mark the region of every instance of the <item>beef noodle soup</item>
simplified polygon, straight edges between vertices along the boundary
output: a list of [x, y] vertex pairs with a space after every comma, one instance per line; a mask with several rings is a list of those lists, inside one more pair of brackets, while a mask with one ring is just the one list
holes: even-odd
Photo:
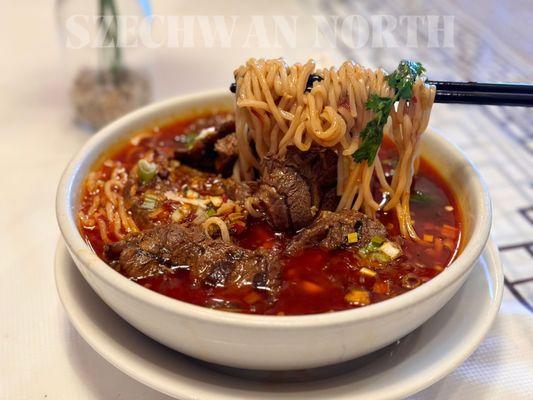
[[[333, 72], [315, 71], [308, 64], [285, 67], [279, 60], [251, 61], [236, 71], [236, 108], [234, 112], [211, 112], [158, 125], [135, 134], [124, 144], [104, 155], [89, 173], [83, 187], [79, 215], [79, 229], [97, 254], [115, 270], [146, 288], [189, 303], [220, 310], [254, 314], [285, 315], [320, 313], [364, 306], [394, 297], [421, 285], [443, 271], [455, 257], [461, 245], [461, 221], [456, 202], [437, 171], [418, 154], [418, 138], [425, 129], [425, 107], [432, 104], [431, 90], [414, 77], [409, 100], [395, 98], [391, 83], [384, 85], [384, 75], [371, 76], [348, 65], [345, 72], [339, 68], [339, 93], [334, 96]], [[365, 97], [347, 83], [351, 74], [364, 74], [374, 81], [366, 90], [376, 90], [383, 102], [388, 98], [401, 103], [389, 110], [382, 125], [372, 124], [383, 110], [361, 110], [356, 95]], [[374, 154], [364, 139], [381, 132]], [[299, 100], [290, 91], [303, 89], [305, 96]]]
[[[347, 216], [349, 232], [337, 242], [333, 232], [326, 246], [320, 246], [324, 232], [314, 233], [309, 226], [297, 232], [276, 231], [267, 219], [249, 215], [240, 199], [239, 187], [229, 178], [223, 178], [217, 174], [202, 172], [175, 159], [175, 153], [190, 148], [191, 133], [218, 126], [233, 116], [226, 114], [216, 114], [195, 119], [182, 120], [144, 132], [136, 136], [115, 153], [111, 154], [91, 172], [86, 182], [80, 213], [80, 229], [98, 255], [123, 274], [146, 287], [171, 297], [207, 307], [243, 312], [273, 314], [299, 314], [323, 312], [357, 307], [384, 300], [414, 288], [438, 274], [450, 263], [458, 249], [461, 229], [457, 205], [436, 170], [422, 158], [412, 186], [411, 208], [415, 229], [422, 235], [422, 241], [407, 240], [400, 236], [397, 221], [390, 212], [379, 212], [376, 217], [380, 223], [373, 223], [359, 215]], [[188, 265], [172, 265], [172, 248], [160, 248], [155, 258], [150, 257], [151, 246], [172, 242], [170, 226], [192, 224], [195, 219], [206, 219], [215, 215], [227, 222], [233, 246], [211, 243], [201, 244], [205, 240], [202, 230], [191, 234], [191, 243], [176, 243], [176, 251], [183, 253], [184, 259], [197, 257], [212, 246], [213, 254], [204, 256], [219, 264], [208, 271], [198, 264], [193, 272]], [[240, 257], [246, 260], [253, 254], [256, 258], [250, 276], [231, 277], [236, 283], [227, 284], [225, 259], [237, 256], [240, 248], [245, 249]], [[379, 152], [387, 175], [399, 158], [391, 141], [386, 141]], [[141, 182], [139, 161], [147, 158], [157, 165], [156, 173], [149, 182]], [[401, 248], [401, 255], [394, 258], [379, 250], [390, 240]], [[270, 256], [279, 258], [279, 265], [261, 265], [261, 258]], [[325, 215], [324, 224], [330, 217], [333, 229], [343, 223], [343, 218]], [[137, 232], [154, 232], [154, 237], [139, 241]], [[254, 279], [263, 273], [268, 275], [258, 278], [265, 287], [253, 285]], [[124, 227], [119, 217], [122, 212], [129, 223]], [[110, 199], [115, 199], [113, 207], [103, 207]], [[366, 236], [364, 246], [354, 246]], [[352, 232], [358, 233], [358, 241], [351, 244], [355, 237]], [[273, 297], [274, 285], [278, 286]], [[203, 236], [196, 240], [195, 234]]]

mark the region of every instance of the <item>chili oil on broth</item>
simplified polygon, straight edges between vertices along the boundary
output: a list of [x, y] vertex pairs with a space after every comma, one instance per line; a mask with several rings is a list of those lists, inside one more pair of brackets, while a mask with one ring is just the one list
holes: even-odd
[[[249, 287], [211, 287], [194, 283], [187, 269], [177, 269], [164, 274], [138, 279], [137, 283], [149, 289], [179, 300], [202, 306], [229, 311], [258, 314], [279, 315], [293, 315], [319, 313], [355, 308], [382, 301], [409, 291], [439, 274], [456, 256], [461, 243], [461, 226], [460, 211], [450, 191], [436, 169], [422, 158], [412, 184], [410, 208], [415, 228], [422, 240], [418, 242], [401, 238], [403, 255], [385, 266], [371, 260], [365, 259], [348, 250], [325, 250], [321, 248], [310, 248], [293, 257], [282, 257], [282, 285], [276, 301], [272, 302], [268, 293]], [[117, 163], [127, 172], [132, 170], [140, 159], [149, 151], [156, 151], [171, 158], [176, 146], [188, 145], [184, 133], [188, 127], [200, 118], [209, 117], [208, 113], [192, 117], [176, 119], [135, 134], [132, 138], [104, 155], [91, 171], [99, 173], [103, 179], [110, 176]], [[232, 231], [233, 242], [245, 248], [284, 249], [291, 234], [275, 232], [266, 222], [248, 217], [245, 229]], [[78, 225], [84, 237], [98, 255], [103, 258], [103, 249], [105, 244], [95, 224], [89, 227], [81, 217]], [[398, 160], [392, 141], [385, 140], [380, 153], [385, 173], [389, 174]], [[399, 235], [398, 221], [390, 212], [378, 212], [377, 217], [385, 226], [389, 235]], [[93, 204], [94, 195], [99, 191], [85, 186], [80, 205], [80, 215], [87, 213]], [[155, 225], [170, 223], [172, 208], [154, 221]], [[121, 239], [110, 233], [108, 240], [112, 242]], [[143, 229], [141, 222], [133, 221], [138, 225]], [[125, 210], [131, 218], [131, 210]], [[219, 115], [230, 115], [225, 111]]]

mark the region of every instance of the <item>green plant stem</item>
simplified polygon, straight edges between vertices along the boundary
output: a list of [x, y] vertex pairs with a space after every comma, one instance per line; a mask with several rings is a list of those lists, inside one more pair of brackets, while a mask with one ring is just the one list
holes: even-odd
[[[113, 49], [110, 56], [104, 56], [105, 63], [109, 63], [109, 67], [114, 83], [117, 84], [119, 80], [121, 65], [121, 50], [118, 41], [119, 28], [118, 23], [118, 14], [116, 5], [114, 0], [100, 0], [99, 5], [100, 17], [99, 22], [100, 28], [104, 34], [103, 41], [103, 50], [104, 54], [108, 54], [107, 50], [109, 45]], [[109, 16], [111, 18], [105, 18]]]

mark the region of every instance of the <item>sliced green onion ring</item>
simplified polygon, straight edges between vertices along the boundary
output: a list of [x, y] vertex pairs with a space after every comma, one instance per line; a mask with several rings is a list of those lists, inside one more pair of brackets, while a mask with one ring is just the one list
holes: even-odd
[[140, 159], [137, 164], [138, 168], [138, 176], [141, 182], [143, 183], [147, 183], [151, 181], [155, 176], [157, 171], [157, 166], [155, 163], [151, 163], [144, 159]]

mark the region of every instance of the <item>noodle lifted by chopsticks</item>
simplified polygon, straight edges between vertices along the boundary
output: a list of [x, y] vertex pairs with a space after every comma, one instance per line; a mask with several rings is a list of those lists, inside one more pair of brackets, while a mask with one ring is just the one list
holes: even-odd
[[[435, 87], [426, 85], [419, 76], [423, 69], [420, 64], [404, 61], [393, 74], [387, 75], [381, 70], [371, 70], [350, 62], [343, 63], [341, 67], [317, 70], [313, 61], [289, 66], [281, 59], [267, 60], [250, 59], [235, 71], [236, 89], [236, 129], [239, 157], [234, 169], [234, 179], [252, 180], [262, 158], [268, 155], [285, 154], [288, 146], [296, 146], [302, 153], [317, 145], [334, 150], [338, 156], [337, 181], [338, 209], [362, 210], [373, 217], [378, 209], [395, 210], [402, 236], [418, 239], [409, 212], [410, 189], [419, 151], [419, 138], [426, 129], [435, 95]], [[399, 159], [391, 181], [386, 180], [378, 153], [383, 134], [390, 136], [397, 147]], [[385, 201], [375, 201], [371, 189], [372, 178], [377, 178], [382, 191], [387, 194]]]

